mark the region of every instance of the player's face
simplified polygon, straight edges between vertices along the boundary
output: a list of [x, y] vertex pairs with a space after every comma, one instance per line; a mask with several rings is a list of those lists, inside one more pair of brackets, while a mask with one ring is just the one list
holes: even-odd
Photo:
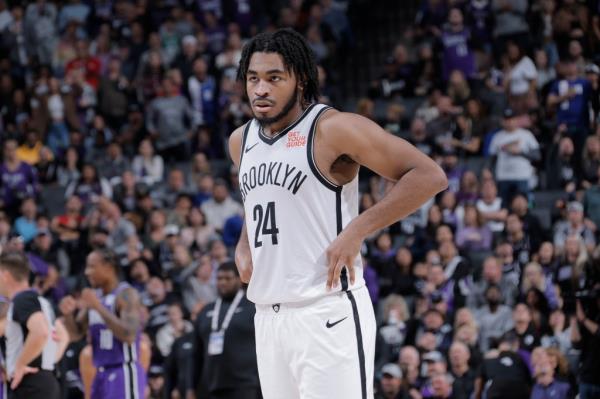
[[251, 57], [247, 73], [246, 82], [246, 89], [252, 111], [255, 117], [263, 126], [272, 124], [277, 122], [289, 115], [294, 108], [299, 104], [298, 97], [298, 83], [294, 75], [285, 67], [282, 57], [276, 53], [255, 52]]
[[101, 284], [103, 280], [102, 276], [103, 274], [102, 262], [100, 257], [94, 251], [88, 255], [86, 263], [85, 274], [91, 286], [95, 288]]

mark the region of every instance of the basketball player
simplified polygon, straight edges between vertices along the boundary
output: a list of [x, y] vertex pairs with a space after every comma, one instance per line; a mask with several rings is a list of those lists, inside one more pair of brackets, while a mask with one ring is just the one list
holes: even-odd
[[[325, 105], [315, 103], [318, 96], [317, 69], [312, 55], [303, 37], [290, 29], [256, 35], [244, 48], [237, 76], [243, 83], [255, 118], [233, 132], [229, 141], [230, 154], [239, 171], [239, 185], [244, 202], [246, 223], [236, 250], [236, 262], [243, 281], [249, 283], [247, 295], [257, 305], [255, 318], [258, 368], [264, 399], [372, 398], [375, 334], [376, 328], [372, 305], [365, 285], [359, 252], [364, 238], [413, 212], [432, 196], [446, 188], [447, 180], [440, 167], [406, 141], [386, 133], [374, 122], [355, 114], [340, 112]], [[396, 183], [382, 201], [358, 216], [358, 169], [361, 164]]]
[[104, 249], [98, 249], [90, 253], [87, 258], [85, 273], [93, 289], [87, 288], [82, 291], [81, 300], [84, 308], [75, 319], [77, 305], [73, 297], [67, 297], [61, 300], [60, 309], [65, 317], [65, 323], [71, 323], [68, 327], [73, 328], [73, 323], [78, 324], [83, 331], [89, 327], [88, 334], [92, 348], [93, 362], [97, 370], [93, 380], [91, 398], [96, 399], [108, 398], [115, 399], [143, 399], [146, 382], [145, 372], [139, 360], [141, 323], [140, 318], [140, 304], [137, 291], [126, 283], [120, 282], [118, 261], [111, 251]]

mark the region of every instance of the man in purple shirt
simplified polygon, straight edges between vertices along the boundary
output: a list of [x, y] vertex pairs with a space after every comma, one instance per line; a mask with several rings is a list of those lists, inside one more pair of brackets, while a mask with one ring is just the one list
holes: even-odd
[[461, 9], [454, 8], [449, 11], [448, 23], [441, 34], [441, 40], [443, 48], [443, 78], [446, 82], [453, 70], [458, 70], [462, 72], [466, 78], [471, 77], [475, 71], [475, 66], [474, 57], [469, 47], [469, 43], [471, 39], [471, 35], [469, 29], [465, 27], [463, 22], [464, 18]]
[[34, 169], [28, 164], [19, 160], [16, 153], [18, 145], [17, 141], [13, 139], [8, 139], [4, 144], [4, 161], [0, 166], [0, 207], [6, 210], [8, 215], [17, 215], [22, 200], [29, 197], [35, 197], [38, 193], [39, 189], [37, 175]]

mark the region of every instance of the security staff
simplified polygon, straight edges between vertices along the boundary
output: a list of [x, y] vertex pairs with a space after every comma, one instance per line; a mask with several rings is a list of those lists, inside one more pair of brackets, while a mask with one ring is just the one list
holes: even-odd
[[211, 399], [258, 399], [262, 398], [258, 376], [255, 344], [254, 325], [255, 306], [247, 299], [243, 289], [237, 268], [233, 262], [224, 262], [217, 270], [217, 289], [219, 297], [215, 302], [207, 305], [198, 316], [195, 325], [197, 343], [196, 348], [198, 360], [196, 374], [200, 383], [197, 392], [197, 397], [207, 397]]

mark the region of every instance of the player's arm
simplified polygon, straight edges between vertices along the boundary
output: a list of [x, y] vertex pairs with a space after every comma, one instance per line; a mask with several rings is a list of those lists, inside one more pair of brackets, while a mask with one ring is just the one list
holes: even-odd
[[[328, 248], [329, 269], [328, 286], [338, 281], [342, 268], [351, 265], [358, 254], [363, 240], [375, 232], [407, 216], [419, 208], [429, 199], [447, 187], [447, 178], [442, 169], [431, 159], [406, 141], [388, 133], [372, 121], [356, 114], [337, 112], [326, 113], [319, 126], [318, 135], [327, 148], [332, 146], [334, 154], [340, 156], [345, 155], [355, 162], [372, 170], [395, 183], [392, 189], [375, 205], [354, 219]], [[354, 282], [354, 270], [349, 266], [350, 280]]]
[[123, 342], [130, 343], [134, 342], [141, 325], [139, 295], [135, 289], [129, 287], [120, 292], [116, 300], [117, 315], [101, 303], [94, 290], [87, 288], [82, 291], [82, 300], [86, 303], [88, 307], [98, 312], [107, 326], [112, 332], [116, 338]]
[[[252, 274], [253, 267], [247, 230], [245, 219], [241, 232], [240, 238], [236, 247], [235, 254], [235, 262], [240, 274], [241, 282], [248, 283]], [[235, 130], [231, 135], [228, 142], [230, 155], [234, 164], [239, 168], [240, 164], [240, 158], [242, 147], [244, 125]]]

